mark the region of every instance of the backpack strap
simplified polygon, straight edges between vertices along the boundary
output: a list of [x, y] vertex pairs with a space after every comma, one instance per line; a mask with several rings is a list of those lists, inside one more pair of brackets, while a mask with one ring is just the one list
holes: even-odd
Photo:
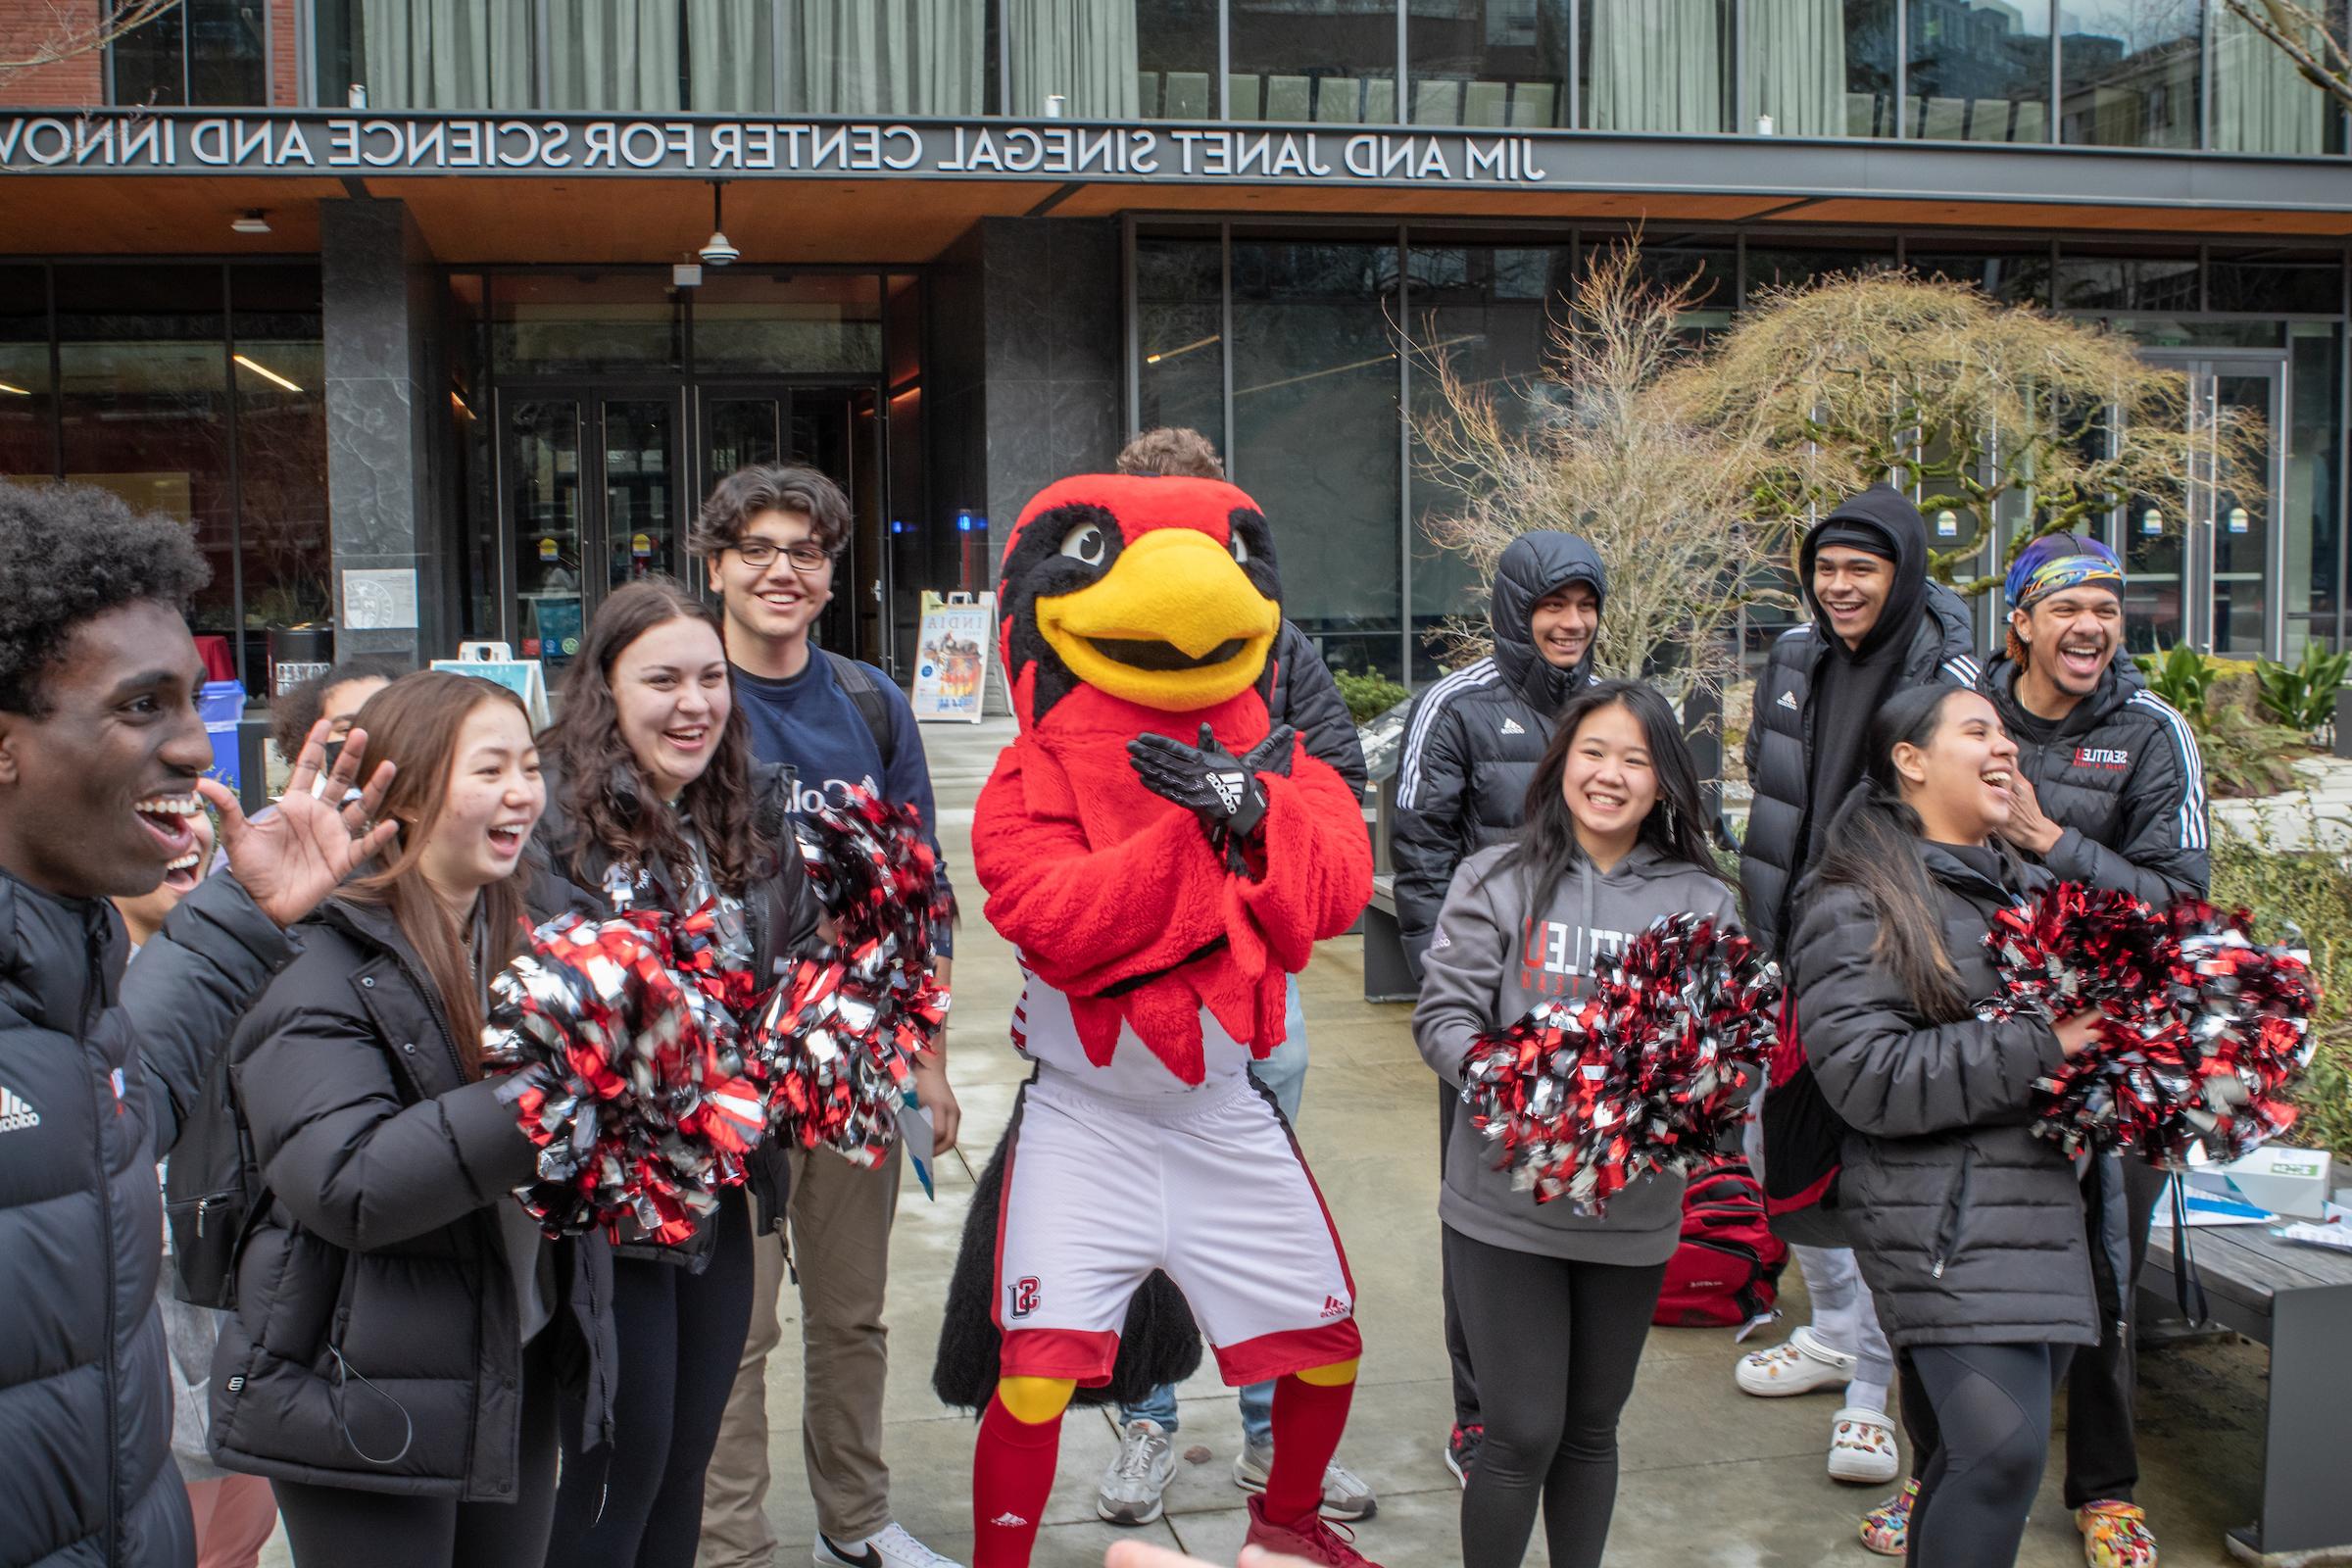
[[892, 727], [888, 700], [866, 665], [831, 650], [819, 648], [817, 652], [828, 662], [837, 682], [851, 699], [874, 739], [885, 771], [893, 762]]

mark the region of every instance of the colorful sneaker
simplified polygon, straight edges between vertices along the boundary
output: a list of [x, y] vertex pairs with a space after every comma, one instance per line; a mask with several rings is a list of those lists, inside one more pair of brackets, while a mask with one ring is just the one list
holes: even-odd
[[1906, 1555], [1908, 1526], [1918, 1488], [1917, 1480], [1908, 1480], [1896, 1494], [1866, 1513], [1861, 1520], [1860, 1539], [1867, 1549], [1880, 1555], [1899, 1558]]
[[1331, 1568], [1381, 1568], [1353, 1547], [1351, 1534], [1343, 1526], [1337, 1528], [1325, 1522], [1317, 1512], [1284, 1525], [1271, 1522], [1265, 1516], [1263, 1495], [1251, 1495], [1248, 1502], [1249, 1526], [1244, 1544]]
[[2146, 1525], [2144, 1511], [2132, 1503], [2118, 1499], [2101, 1499], [2078, 1507], [2074, 1519], [2083, 1538], [2084, 1560], [2088, 1568], [2154, 1568], [2158, 1561], [2157, 1544]]
[[[1377, 1499], [1368, 1484], [1336, 1461], [1328, 1465], [1324, 1474], [1320, 1512], [1325, 1519], [1351, 1522], [1370, 1517], [1377, 1511]], [[1261, 1446], [1247, 1445], [1232, 1467], [1236, 1486], [1247, 1493], [1263, 1494], [1270, 1475], [1273, 1452], [1271, 1444]]]
[[1798, 1327], [1787, 1342], [1777, 1347], [1744, 1354], [1735, 1366], [1735, 1380], [1741, 1393], [1768, 1397], [1803, 1395], [1850, 1383], [1856, 1364], [1857, 1356], [1833, 1348], [1808, 1325]]
[[1446, 1449], [1445, 1459], [1447, 1468], [1465, 1489], [1483, 1442], [1484, 1425], [1458, 1426], [1452, 1428]]
[[1848, 1405], [1838, 1410], [1834, 1419], [1833, 1438], [1828, 1456], [1827, 1471], [1834, 1480], [1853, 1484], [1882, 1485], [1895, 1480], [1899, 1467], [1894, 1430], [1886, 1412]]
[[1135, 1419], [1121, 1427], [1118, 1449], [1099, 1482], [1097, 1504], [1098, 1517], [1111, 1524], [1134, 1526], [1152, 1523], [1162, 1517], [1164, 1493], [1176, 1470], [1171, 1437], [1159, 1423], [1149, 1419]]

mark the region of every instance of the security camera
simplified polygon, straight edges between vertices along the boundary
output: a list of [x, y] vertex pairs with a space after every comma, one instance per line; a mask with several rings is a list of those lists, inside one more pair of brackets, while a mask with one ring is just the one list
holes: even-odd
[[699, 251], [700, 260], [707, 266], [714, 268], [723, 268], [738, 260], [741, 254], [720, 230], [714, 229]]

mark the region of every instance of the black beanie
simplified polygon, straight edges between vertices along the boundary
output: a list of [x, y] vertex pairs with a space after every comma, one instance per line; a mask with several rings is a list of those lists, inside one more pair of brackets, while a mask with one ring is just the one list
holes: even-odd
[[1834, 546], [1857, 549], [1892, 562], [1898, 561], [1898, 553], [1893, 540], [1886, 530], [1871, 523], [1846, 516], [1833, 516], [1820, 524], [1807, 543], [1808, 551], [1816, 554], [1823, 548]]

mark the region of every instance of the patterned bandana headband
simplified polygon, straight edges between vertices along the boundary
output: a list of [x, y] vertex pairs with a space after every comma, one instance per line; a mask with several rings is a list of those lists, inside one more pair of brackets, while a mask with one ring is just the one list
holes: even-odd
[[2126, 577], [2114, 553], [2095, 540], [2074, 535], [2053, 535], [2031, 544], [2011, 566], [2005, 578], [2005, 595], [2012, 610], [2027, 610], [2053, 593], [2085, 585], [2103, 587], [2121, 597]]

